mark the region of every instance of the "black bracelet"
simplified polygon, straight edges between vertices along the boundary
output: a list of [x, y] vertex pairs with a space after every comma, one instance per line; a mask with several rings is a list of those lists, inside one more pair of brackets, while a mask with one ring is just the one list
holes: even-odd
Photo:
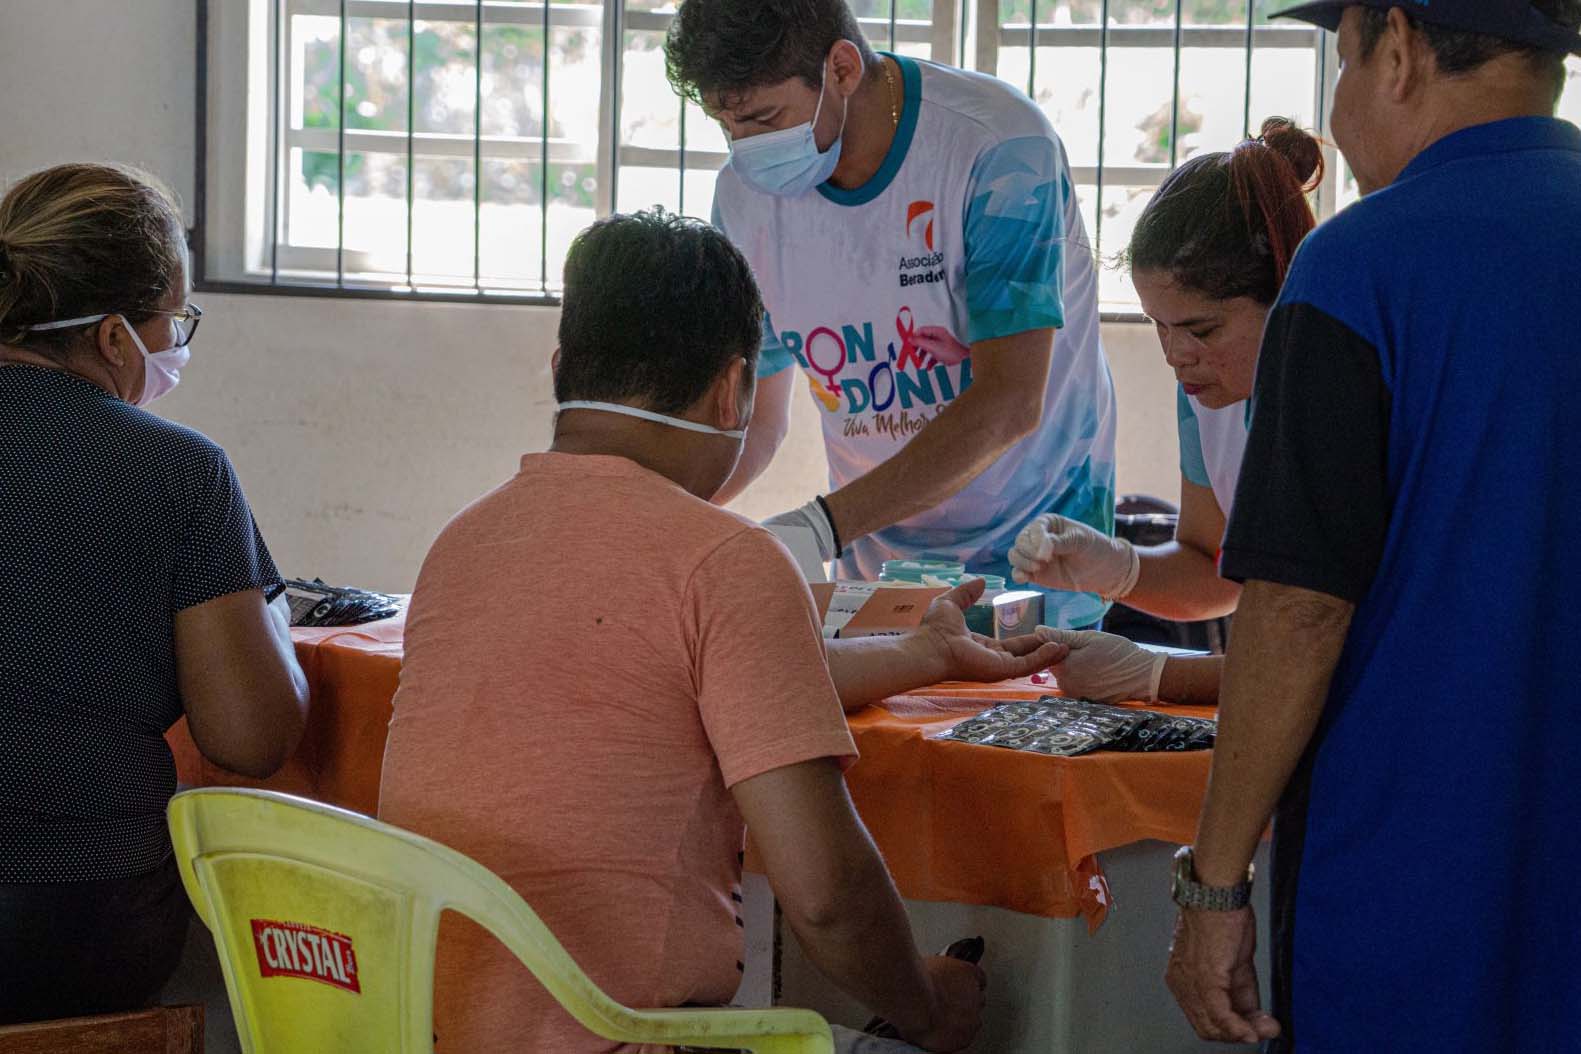
[[815, 500], [824, 514], [829, 525], [834, 544], [835, 559], [840, 559], [843, 555], [843, 549], [834, 519], [828, 504], [823, 495], [816, 495]]

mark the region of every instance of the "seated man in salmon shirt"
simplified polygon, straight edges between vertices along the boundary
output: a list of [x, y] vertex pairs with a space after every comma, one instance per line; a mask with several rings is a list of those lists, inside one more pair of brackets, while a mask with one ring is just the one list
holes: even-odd
[[[727, 1004], [741, 981], [740, 854], [750, 825], [785, 917], [811, 958], [846, 992], [895, 1024], [909, 1042], [841, 1036], [841, 1051], [961, 1050], [978, 1031], [984, 976], [973, 964], [918, 954], [898, 892], [848, 797], [842, 774], [857, 754], [841, 712], [942, 678], [992, 680], [1025, 675], [1063, 659], [1066, 649], [1030, 638], [1000, 644], [967, 634], [962, 613], [982, 588], [974, 583], [939, 599], [919, 631], [903, 638], [824, 642], [811, 595], [789, 554], [771, 533], [708, 502], [734, 469], [752, 405], [763, 308], [746, 260], [713, 228], [658, 212], [604, 219], [579, 237], [568, 256], [554, 380], [560, 409], [550, 452], [524, 456], [519, 474], [457, 515], [426, 557], [408, 618], [405, 659], [384, 765], [380, 816], [468, 853], [519, 890], [597, 984], [624, 1003], [645, 1008]], [[585, 1032], [501, 946], [469, 923], [448, 915], [441, 930], [436, 981], [436, 1049], [443, 1053], [597, 1054], [622, 1049]]]

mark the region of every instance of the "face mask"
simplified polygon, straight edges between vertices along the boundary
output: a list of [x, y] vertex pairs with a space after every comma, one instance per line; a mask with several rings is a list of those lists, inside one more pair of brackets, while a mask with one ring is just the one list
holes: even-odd
[[[142, 391], [133, 404], [142, 408], [174, 389], [180, 382], [180, 370], [190, 362], [190, 349], [186, 347], [174, 347], [155, 353], [149, 353], [136, 330], [124, 316], [119, 316], [126, 327], [144, 360], [145, 374]], [[68, 328], [100, 321], [110, 316], [106, 313], [27, 327], [35, 332]]]
[[592, 401], [570, 401], [559, 404], [558, 410], [582, 409], [598, 411], [622, 415], [654, 422], [668, 426], [698, 433], [720, 435], [740, 441], [745, 439], [745, 429], [724, 430], [703, 424], [620, 404]]
[[837, 166], [840, 158], [844, 125], [848, 112], [848, 100], [842, 100], [843, 108], [840, 132], [827, 151], [819, 153], [814, 132], [823, 101], [827, 66], [820, 84], [819, 99], [813, 119], [808, 123], [729, 142], [731, 166], [746, 183], [765, 193], [789, 197], [802, 195], [828, 180]]

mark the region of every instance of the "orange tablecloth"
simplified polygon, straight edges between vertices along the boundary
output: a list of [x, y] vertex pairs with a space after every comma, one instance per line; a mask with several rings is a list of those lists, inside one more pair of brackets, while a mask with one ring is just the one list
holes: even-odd
[[297, 629], [292, 632], [298, 658], [311, 685], [312, 703], [307, 729], [295, 754], [277, 774], [266, 781], [251, 780], [219, 768], [203, 758], [190, 738], [184, 719], [166, 735], [175, 756], [179, 782], [190, 785], [259, 786], [312, 798], [369, 814], [376, 812], [383, 755], [401, 663], [404, 616], [362, 626], [330, 629]]
[[[1085, 916], [1092, 928], [1101, 923], [1111, 903], [1097, 854], [1147, 839], [1184, 843], [1192, 841], [1209, 770], [1210, 752], [1140, 754], [1098, 753], [1076, 758], [1060, 758], [931, 738], [994, 702], [1043, 696], [1048, 689], [1025, 681], [992, 686], [945, 685], [916, 692], [853, 715], [850, 722], [862, 759], [847, 775], [854, 802], [881, 849], [902, 893], [911, 899], [993, 905], [1051, 918]], [[1170, 712], [1211, 717], [1213, 710], [1181, 707]]]
[[[850, 723], [862, 760], [847, 772], [852, 796], [904, 895], [913, 899], [991, 905], [1052, 918], [1084, 917], [1096, 928], [1110, 905], [1097, 854], [1145, 839], [1191, 841], [1211, 759], [1207, 752], [1168, 754], [1101, 753], [1078, 758], [1059, 758], [933, 739], [949, 726], [998, 701], [1039, 697], [1048, 690], [1027, 680], [992, 686], [945, 684], [899, 697], [853, 715]], [[359, 627], [293, 631], [297, 652], [313, 688], [313, 707], [303, 744], [279, 774], [262, 783], [237, 776], [204, 761], [180, 722], [169, 734], [181, 781], [193, 785], [265, 786], [370, 813], [376, 810], [383, 749], [401, 662], [403, 620], [399, 618]], [[1184, 714], [1211, 715], [1212, 710], [1174, 708]]]

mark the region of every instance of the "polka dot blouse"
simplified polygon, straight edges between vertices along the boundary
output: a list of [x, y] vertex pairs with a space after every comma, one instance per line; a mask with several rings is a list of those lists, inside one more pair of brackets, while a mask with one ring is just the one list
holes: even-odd
[[171, 851], [163, 811], [175, 788], [175, 763], [162, 735], [184, 713], [177, 685], [173, 632], [177, 611], [254, 587], [273, 595], [283, 586], [225, 453], [204, 436], [124, 403], [91, 383], [58, 370], [0, 364], [0, 883], [55, 882], [127, 877], [155, 869]]

